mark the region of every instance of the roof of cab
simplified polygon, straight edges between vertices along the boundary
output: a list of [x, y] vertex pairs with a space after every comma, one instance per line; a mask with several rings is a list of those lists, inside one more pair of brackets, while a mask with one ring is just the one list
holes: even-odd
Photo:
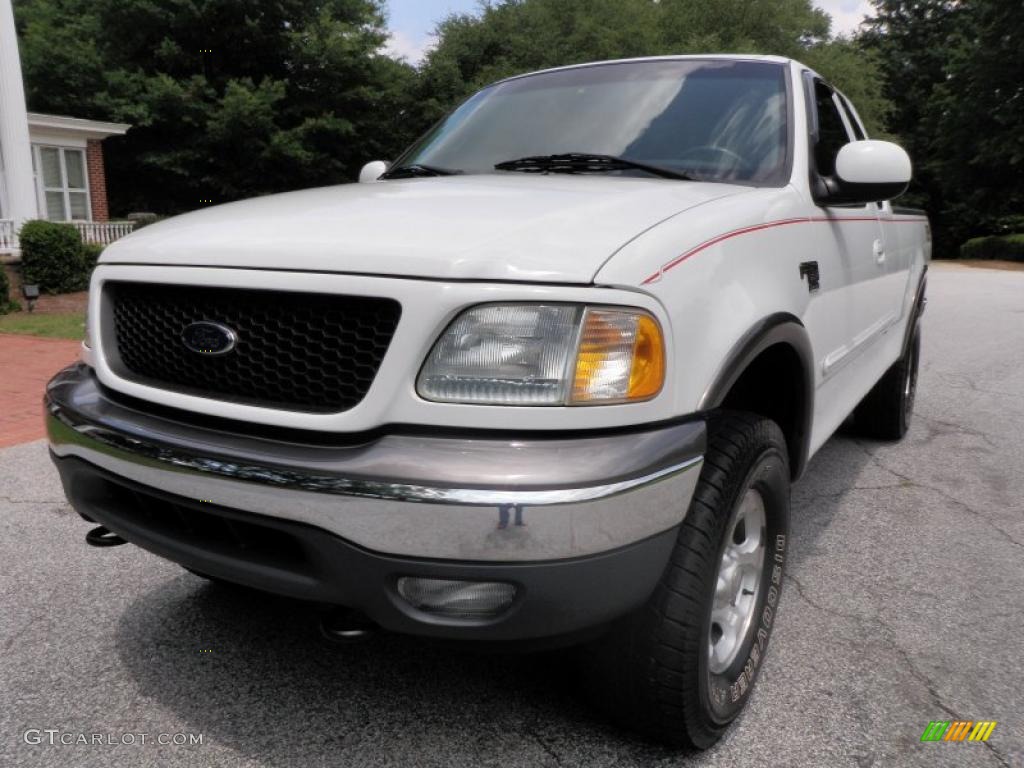
[[667, 55], [605, 60], [574, 64], [522, 73], [495, 81], [492, 85], [534, 75], [573, 69], [605, 65], [653, 61], [690, 60], [719, 60], [771, 62], [783, 65], [795, 65], [804, 66], [792, 58], [774, 55], [742, 54], [681, 54], [677, 55]]

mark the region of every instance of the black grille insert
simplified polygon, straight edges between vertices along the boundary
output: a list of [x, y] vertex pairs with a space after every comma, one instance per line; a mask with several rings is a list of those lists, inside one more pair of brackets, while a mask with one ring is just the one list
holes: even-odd
[[140, 533], [145, 539], [166, 547], [169, 543], [180, 550], [203, 553], [242, 562], [270, 566], [299, 573], [310, 573], [312, 568], [304, 548], [299, 540], [284, 530], [257, 522], [230, 510], [199, 500], [192, 500], [109, 479], [105, 474], [91, 472], [76, 476], [74, 482], [74, 497], [82, 507], [102, 517], [105, 522], [135, 541]]
[[[105, 344], [111, 366], [122, 377], [153, 386], [201, 396], [282, 409], [324, 413], [344, 411], [358, 404], [369, 390], [401, 316], [400, 304], [391, 299], [244, 289], [114, 282], [106, 284], [109, 315], [112, 319], [113, 344]], [[189, 350], [181, 338], [186, 326], [199, 321], [217, 322], [229, 327], [238, 335], [234, 350], [219, 357]]]

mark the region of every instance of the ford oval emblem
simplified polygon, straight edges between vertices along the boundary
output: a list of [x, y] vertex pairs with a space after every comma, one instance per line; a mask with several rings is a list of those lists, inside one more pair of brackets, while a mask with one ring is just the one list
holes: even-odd
[[181, 337], [185, 346], [194, 352], [210, 356], [219, 356], [229, 353], [235, 348], [237, 341], [237, 335], [235, 331], [222, 324], [209, 321], [200, 321], [192, 323], [185, 327]]

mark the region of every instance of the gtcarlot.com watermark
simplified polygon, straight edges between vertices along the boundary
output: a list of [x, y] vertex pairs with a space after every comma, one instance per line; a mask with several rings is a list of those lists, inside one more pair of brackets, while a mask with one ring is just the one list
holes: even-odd
[[70, 746], [136, 746], [153, 745], [194, 746], [203, 744], [203, 734], [199, 733], [180, 732], [172, 733], [124, 732], [118, 733], [78, 732], [47, 728], [45, 729], [27, 729], [23, 735], [24, 743], [31, 745]]

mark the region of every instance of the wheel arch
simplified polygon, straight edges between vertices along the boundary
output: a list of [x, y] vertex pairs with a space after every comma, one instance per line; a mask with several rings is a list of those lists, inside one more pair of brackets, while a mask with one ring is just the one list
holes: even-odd
[[721, 408], [752, 411], [772, 419], [778, 423], [786, 438], [792, 479], [802, 476], [808, 460], [814, 407], [814, 358], [808, 334], [800, 319], [789, 313], [775, 313], [764, 318], [749, 329], [733, 346], [716, 376], [701, 398], [698, 410], [705, 411]]

